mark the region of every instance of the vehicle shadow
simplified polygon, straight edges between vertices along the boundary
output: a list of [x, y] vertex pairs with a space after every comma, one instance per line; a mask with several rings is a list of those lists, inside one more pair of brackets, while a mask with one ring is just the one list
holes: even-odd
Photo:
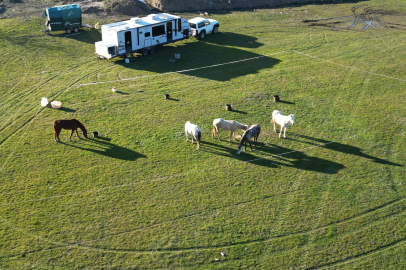
[[257, 165], [273, 168], [284, 167], [288, 167], [295, 168], [300, 170], [313, 171], [328, 174], [335, 174], [346, 167], [345, 166], [336, 162], [307, 155], [302, 152], [272, 144], [268, 145], [258, 141], [256, 149], [252, 143], [253, 150], [252, 153], [259, 152], [266, 155], [263, 157], [259, 157], [252, 154], [248, 143], [246, 152], [243, 145], [243, 152], [239, 155], [237, 154], [238, 142], [231, 142], [229, 147], [222, 146], [213, 142], [205, 141], [202, 143], [201, 150], [207, 152], [223, 156], [230, 157]]
[[[257, 74], [260, 70], [272, 68], [282, 60], [244, 50], [202, 42], [188, 42], [175, 46], [160, 46], [156, 48], [155, 53], [144, 56], [137, 54], [133, 55], [137, 58], [129, 63], [119, 59], [115, 60], [115, 63], [129, 69], [140, 70], [161, 74], [166, 73], [174, 73], [220, 81], [228, 81], [232, 79], [250, 74]], [[169, 59], [174, 57], [175, 54], [180, 54], [181, 58], [175, 63], [171, 63]]]
[[79, 146], [74, 144], [61, 142], [62, 144], [79, 149], [88, 151], [111, 158], [124, 160], [129, 161], [134, 161], [140, 158], [146, 158], [146, 156], [129, 149], [110, 143], [111, 139], [104, 137], [98, 137], [94, 138], [82, 139], [88, 146], [86, 147], [82, 144]]
[[302, 138], [307, 140], [308, 141], [303, 140], [299, 140], [291, 137], [290, 140], [292, 140], [313, 145], [321, 145], [321, 147], [335, 151], [341, 152], [347, 154], [356, 155], [360, 157], [366, 158], [373, 161], [373, 162], [383, 164], [395, 166], [403, 166], [405, 165], [395, 163], [382, 159], [363, 153], [361, 148], [336, 142], [321, 139], [303, 135], [296, 134], [295, 136], [298, 137]]
[[219, 32], [216, 34], [211, 34], [207, 35], [204, 39], [200, 40], [200, 42], [210, 43], [222, 46], [233, 46], [247, 48], [258, 48], [264, 45], [263, 43], [257, 42], [257, 38], [255, 37], [240, 34], [231, 32]]

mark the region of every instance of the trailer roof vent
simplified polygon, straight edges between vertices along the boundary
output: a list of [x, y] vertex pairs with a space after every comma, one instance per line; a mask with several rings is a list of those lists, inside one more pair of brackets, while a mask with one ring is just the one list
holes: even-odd
[[138, 23], [139, 23], [143, 20], [142, 19], [138, 17], [133, 17], [135, 18], [131, 18], [130, 21], [135, 24]]
[[151, 14], [147, 16], [154, 20], [158, 19], [160, 17], [156, 14]]

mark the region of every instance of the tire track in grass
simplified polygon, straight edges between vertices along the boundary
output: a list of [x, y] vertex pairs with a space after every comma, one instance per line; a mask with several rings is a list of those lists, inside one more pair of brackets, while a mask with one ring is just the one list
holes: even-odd
[[[6, 159], [4, 163], [0, 169], [0, 173], [1, 173], [8, 161], [17, 148], [29, 127], [32, 122], [40, 113], [44, 108], [45, 107], [40, 107], [40, 108], [34, 116], [30, 117], [28, 121], [25, 122], [18, 128], [8, 136], [1, 141], [0, 142], [0, 147], [11, 137], [26, 126], [28, 127], [26, 129], [23, 133], [8, 157]], [[82, 80], [82, 78], [86, 78], [98, 73], [100, 71], [96, 69], [96, 70], [85, 75], [84, 76], [78, 75], [80, 77], [75, 80], [73, 80], [71, 84], [54, 95], [54, 98], [56, 98], [66, 91], [67, 91], [72, 87], [78, 82]], [[34, 110], [37, 106], [36, 106], [29, 110]]]
[[[10, 107], [14, 107], [12, 108], [18, 107], [17, 111], [15, 111], [13, 115], [9, 116], [9, 119], [5, 121], [0, 129], [0, 133], [4, 131], [6, 127], [6, 126], [9, 122], [11, 120], [19, 113], [22, 108], [22, 106], [17, 106], [20, 104], [24, 104], [30, 96], [31, 94], [35, 92], [40, 88], [45, 88], [45, 85], [49, 83], [54, 81], [57, 78], [66, 74], [69, 72], [75, 71], [80, 66], [76, 66], [76, 67], [62, 73], [58, 74], [55, 75], [45, 80], [46, 81], [41, 81], [37, 83], [31, 87], [31, 90], [27, 91], [22, 94], [16, 93], [18, 94], [13, 95], [7, 100], [4, 102], [10, 104], [7, 106], [2, 106], [2, 108], [7, 109]], [[11, 103], [8, 101], [13, 100], [17, 100], [19, 99], [20, 101], [16, 103]], [[21, 115], [15, 119], [14, 122], [15, 122], [20, 118], [25, 116], [26, 115]], [[0, 145], [1, 145], [4, 140], [2, 140], [1, 142], [0, 140]], [[29, 109], [29, 111], [31, 110], [33, 109]]]
[[[297, 232], [292, 234], [282, 235], [270, 238], [261, 238], [257, 239], [232, 243], [224, 245], [208, 246], [202, 246], [183, 248], [157, 249], [146, 249], [142, 250], [130, 249], [111, 249], [94, 247], [81, 244], [84, 243], [88, 243], [100, 240], [101, 239], [81, 242], [67, 243], [50, 239], [49, 238], [36, 235], [18, 227], [12, 224], [0, 217], [0, 221], [1, 221], [10, 227], [24, 234], [47, 243], [53, 244], [56, 246], [47, 249], [43, 249], [26, 252], [23, 254], [44, 252], [51, 249], [60, 248], [77, 248], [83, 250], [88, 250], [115, 254], [126, 253], [142, 254], [159, 253], [164, 253], [168, 254], [173, 253], [196, 252], [203, 251], [211, 251], [214, 249], [222, 249], [240, 246], [243, 245], [252, 245], [285, 239], [290, 237], [304, 235], [311, 233], [315, 234], [318, 230], [322, 230], [330, 227], [331, 225], [320, 227], [307, 231]], [[377, 253], [400, 243], [406, 242], [406, 237], [405, 237], [369, 251], [344, 259], [322, 265], [305, 268], [306, 269], [317, 269], [345, 262], [369, 255], [372, 253]], [[391, 214], [390, 216], [395, 216], [404, 213], [406, 209], [406, 205], [403, 205], [402, 210]], [[22, 254], [17, 254], [8, 257], [20, 257]], [[383, 210], [389, 205], [386, 205], [377, 209]], [[369, 211], [363, 214], [368, 215], [374, 212]], [[161, 224], [154, 224], [148, 227], [158, 226]], [[367, 227], [373, 226], [369, 222], [366, 226]], [[401, 202], [405, 203], [405, 198], [402, 198]], [[346, 222], [353, 220], [351, 219], [347, 219]], [[238, 204], [229, 206], [232, 207], [238, 205]], [[378, 222], [380, 219], [374, 220]], [[385, 216], [381, 218], [388, 218]]]
[[[43, 82], [39, 82], [36, 86], [33, 86], [33, 89], [29, 92], [35, 92], [38, 88], [43, 87], [48, 83], [53, 81], [57, 78], [61, 76], [66, 75], [70, 72], [76, 71], [80, 71], [83, 67], [85, 69], [88, 67], [85, 65], [83, 66], [76, 66], [76, 67], [62, 73], [56, 75]], [[77, 83], [84, 79], [94, 75], [100, 72], [101, 71], [96, 69], [96, 70], [85, 75], [79, 75], [77, 76], [81, 76], [73, 81], [75, 82], [73, 83], [66, 88], [62, 90], [61, 90], [54, 95], [53, 94], [52, 98], [56, 98], [60, 96], [63, 92], [68, 91], [70, 87], [71, 88]], [[29, 120], [24, 122], [24, 123], [14, 131], [0, 141], [0, 146], [16, 133], [23, 128], [28, 122], [32, 120], [32, 118], [29, 118]], [[24, 114], [17, 117], [13, 122], [14, 123], [26, 116], [28, 114]], [[30, 109], [29, 107], [27, 111], [31, 111], [36, 109], [38, 106], [33, 105]], [[5, 131], [7, 127], [4, 127], [7, 122], [7, 120], [5, 124], [4, 124], [2, 129], [0, 129], [0, 134]], [[19, 106], [21, 107], [14, 113], [14, 115], [18, 113], [21, 109], [23, 107]], [[13, 119], [10, 116], [9, 120]], [[109, 67], [113, 66], [113, 64], [109, 66]], [[50, 91], [53, 89], [51, 87]], [[23, 102], [22, 100], [20, 103]], [[93, 63], [89, 64], [90, 65]], [[27, 96], [26, 99], [28, 98]]]

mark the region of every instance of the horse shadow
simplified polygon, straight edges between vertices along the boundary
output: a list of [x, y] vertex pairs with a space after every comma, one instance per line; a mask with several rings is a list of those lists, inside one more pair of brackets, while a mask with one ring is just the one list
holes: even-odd
[[363, 153], [361, 148], [353, 146], [321, 139], [303, 135], [296, 134], [296, 137], [299, 137], [307, 140], [314, 141], [314, 142], [305, 141], [292, 138], [289, 139], [292, 140], [307, 143], [313, 145], [321, 145], [321, 147], [335, 151], [341, 152], [347, 154], [356, 155], [360, 157], [366, 158], [376, 163], [395, 166], [403, 166], [403, 165], [395, 163]]
[[[267, 145], [261, 142], [257, 142], [257, 146], [252, 142], [253, 153], [257, 152], [266, 154], [266, 157], [259, 157], [251, 154], [249, 145], [247, 145], [247, 151], [242, 152], [239, 156], [237, 153], [237, 143], [231, 142], [235, 147], [235, 149], [210, 142], [206, 141], [202, 143], [201, 150], [207, 152], [227, 157], [235, 158], [240, 161], [247, 162], [257, 165], [271, 168], [288, 167], [295, 168], [301, 170], [313, 171], [328, 174], [336, 174], [341, 170], [345, 168], [345, 166], [336, 162], [307, 155], [305, 153], [276, 145]], [[203, 147], [209, 145], [209, 148]]]
[[[79, 146], [73, 144], [63, 143], [64, 145], [91, 152], [111, 158], [124, 160], [129, 161], [134, 161], [140, 158], [146, 158], [146, 156], [132, 150], [110, 143], [111, 139], [104, 137], [97, 137], [93, 138], [89, 138], [85, 140], [87, 143], [91, 143], [89, 147]], [[99, 149], [95, 149], [96, 146]]]
[[62, 107], [58, 110], [63, 111], [68, 113], [72, 113], [76, 112], [76, 110], [64, 107]]

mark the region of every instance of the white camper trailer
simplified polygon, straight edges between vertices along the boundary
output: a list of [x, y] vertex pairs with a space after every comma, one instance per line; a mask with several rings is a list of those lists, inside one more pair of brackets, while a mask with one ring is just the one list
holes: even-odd
[[136, 52], [141, 52], [144, 56], [150, 53], [154, 53], [156, 46], [178, 41], [184, 39], [189, 38], [190, 34], [190, 26], [188, 20], [181, 17], [165, 13], [153, 14], [140, 18], [136, 17], [126, 21], [113, 23], [101, 26], [102, 41], [96, 42], [95, 45], [96, 54], [100, 57], [110, 59], [118, 56], [125, 57]]

